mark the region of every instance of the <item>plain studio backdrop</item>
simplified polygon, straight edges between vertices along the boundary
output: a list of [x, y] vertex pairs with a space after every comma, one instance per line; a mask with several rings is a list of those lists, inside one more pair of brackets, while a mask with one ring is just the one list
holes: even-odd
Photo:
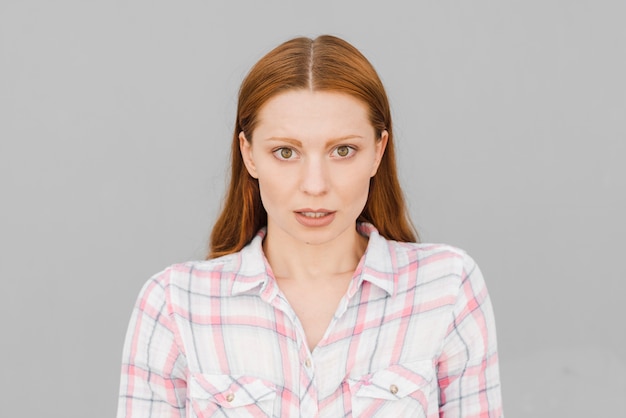
[[416, 225], [424, 242], [446, 242], [466, 249], [481, 265], [493, 300], [497, 322], [506, 417], [626, 417], [625, 249], [626, 223], [626, 2], [585, 0], [416, 2], [346, 1], [0, 1], [0, 232], [1, 328], [0, 417], [110, 417], [115, 414], [123, 342], [132, 307], [144, 281], [173, 262], [204, 258], [208, 236], [224, 191], [238, 85], [252, 64], [277, 44], [298, 35], [337, 34], [354, 44], [372, 61], [387, 88], [394, 115], [401, 178]]

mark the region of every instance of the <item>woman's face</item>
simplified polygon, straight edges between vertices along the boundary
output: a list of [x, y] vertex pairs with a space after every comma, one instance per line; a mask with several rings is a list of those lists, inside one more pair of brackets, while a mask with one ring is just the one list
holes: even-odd
[[258, 121], [250, 142], [240, 133], [240, 145], [245, 164], [251, 176], [258, 179], [262, 201], [268, 216], [268, 237], [287, 240], [292, 239], [310, 244], [323, 244], [355, 233], [355, 223], [367, 201], [370, 179], [376, 173], [389, 136], [385, 130], [378, 139], [374, 128], [369, 120], [367, 107], [360, 101], [346, 94], [334, 92], [312, 92], [308, 90], [291, 90], [273, 97], [262, 106], [258, 115]]

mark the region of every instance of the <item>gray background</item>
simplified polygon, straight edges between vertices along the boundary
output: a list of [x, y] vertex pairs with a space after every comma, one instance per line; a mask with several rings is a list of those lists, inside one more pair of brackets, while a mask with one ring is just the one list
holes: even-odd
[[124, 334], [138, 289], [151, 275], [171, 263], [203, 257], [208, 235], [222, 197], [238, 84], [251, 65], [274, 45], [296, 35], [338, 34], [356, 45], [373, 62], [388, 90], [394, 111], [401, 176], [414, 219], [424, 241], [445, 242], [465, 248], [481, 265], [493, 299], [498, 326], [505, 411], [508, 417], [625, 417], [626, 371], [625, 283], [626, 143], [626, 4], [622, 1], [474, 1], [470, 2], [258, 1], [0, 1], [0, 231], [1, 329], [0, 416], [109, 417], [114, 415]]

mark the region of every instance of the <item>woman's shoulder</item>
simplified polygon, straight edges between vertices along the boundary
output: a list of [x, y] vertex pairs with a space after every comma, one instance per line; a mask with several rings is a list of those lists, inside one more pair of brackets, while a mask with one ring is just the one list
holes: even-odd
[[421, 276], [436, 275], [455, 275], [460, 277], [465, 275], [467, 271], [474, 269], [475, 263], [465, 250], [445, 243], [423, 243], [396, 241], [382, 236], [374, 226], [368, 223], [360, 223], [359, 228], [360, 232], [369, 236], [368, 250], [371, 254], [366, 255], [366, 263], [369, 258], [376, 267], [381, 271], [393, 272], [397, 274], [403, 272], [418, 272]]
[[466, 262], [472, 260], [471, 256], [463, 249], [450, 244], [440, 243], [426, 243], [402, 242], [387, 240], [393, 251], [399, 254], [403, 254], [416, 262], [425, 262], [444, 261], [453, 262], [457, 261]]
[[450, 244], [440, 243], [412, 243], [392, 241], [388, 241], [392, 258], [395, 258], [395, 264], [398, 271], [413, 271], [417, 272], [420, 279], [428, 281], [445, 276], [452, 277], [462, 280], [470, 273], [476, 269], [477, 265], [473, 258], [463, 249]]
[[473, 258], [464, 250], [452, 245], [440, 243], [412, 243], [388, 241], [389, 251], [394, 267], [395, 294], [403, 294], [419, 289], [416, 294], [422, 300], [437, 301], [447, 306], [453, 306], [469, 292], [482, 293], [485, 288], [485, 283], [479, 268]]
[[[194, 260], [172, 264], [151, 276], [145, 283], [140, 293], [140, 298], [149, 296], [156, 297], [161, 294], [163, 298], [170, 299], [173, 294], [206, 292], [206, 289], [211, 289], [215, 292], [216, 286], [211, 284], [225, 282], [235, 274], [240, 256], [238, 252], [213, 259], [205, 260]], [[221, 284], [216, 288], [222, 289]]]
[[415, 252], [418, 257], [428, 257], [437, 254], [444, 255], [450, 257], [463, 257], [467, 255], [467, 252], [463, 249], [450, 244], [442, 243], [407, 242], [389, 241], [392, 245], [397, 247], [398, 249], [408, 251]]

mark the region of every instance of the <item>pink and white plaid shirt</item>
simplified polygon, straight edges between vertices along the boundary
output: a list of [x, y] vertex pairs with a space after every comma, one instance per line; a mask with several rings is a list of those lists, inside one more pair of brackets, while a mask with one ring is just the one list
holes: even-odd
[[403, 243], [385, 240], [370, 224], [358, 224], [359, 232], [369, 236], [368, 247], [355, 272], [347, 292], [342, 299], [325, 335], [312, 352], [308, 348], [302, 326], [293, 310], [278, 287], [262, 250], [263, 230], [240, 252], [216, 259], [175, 265], [156, 275], [143, 287], [132, 315], [124, 348], [118, 417], [348, 417], [502, 417], [502, 411], [495, 328], [492, 307], [481, 273], [473, 260], [462, 251], [446, 245]]

